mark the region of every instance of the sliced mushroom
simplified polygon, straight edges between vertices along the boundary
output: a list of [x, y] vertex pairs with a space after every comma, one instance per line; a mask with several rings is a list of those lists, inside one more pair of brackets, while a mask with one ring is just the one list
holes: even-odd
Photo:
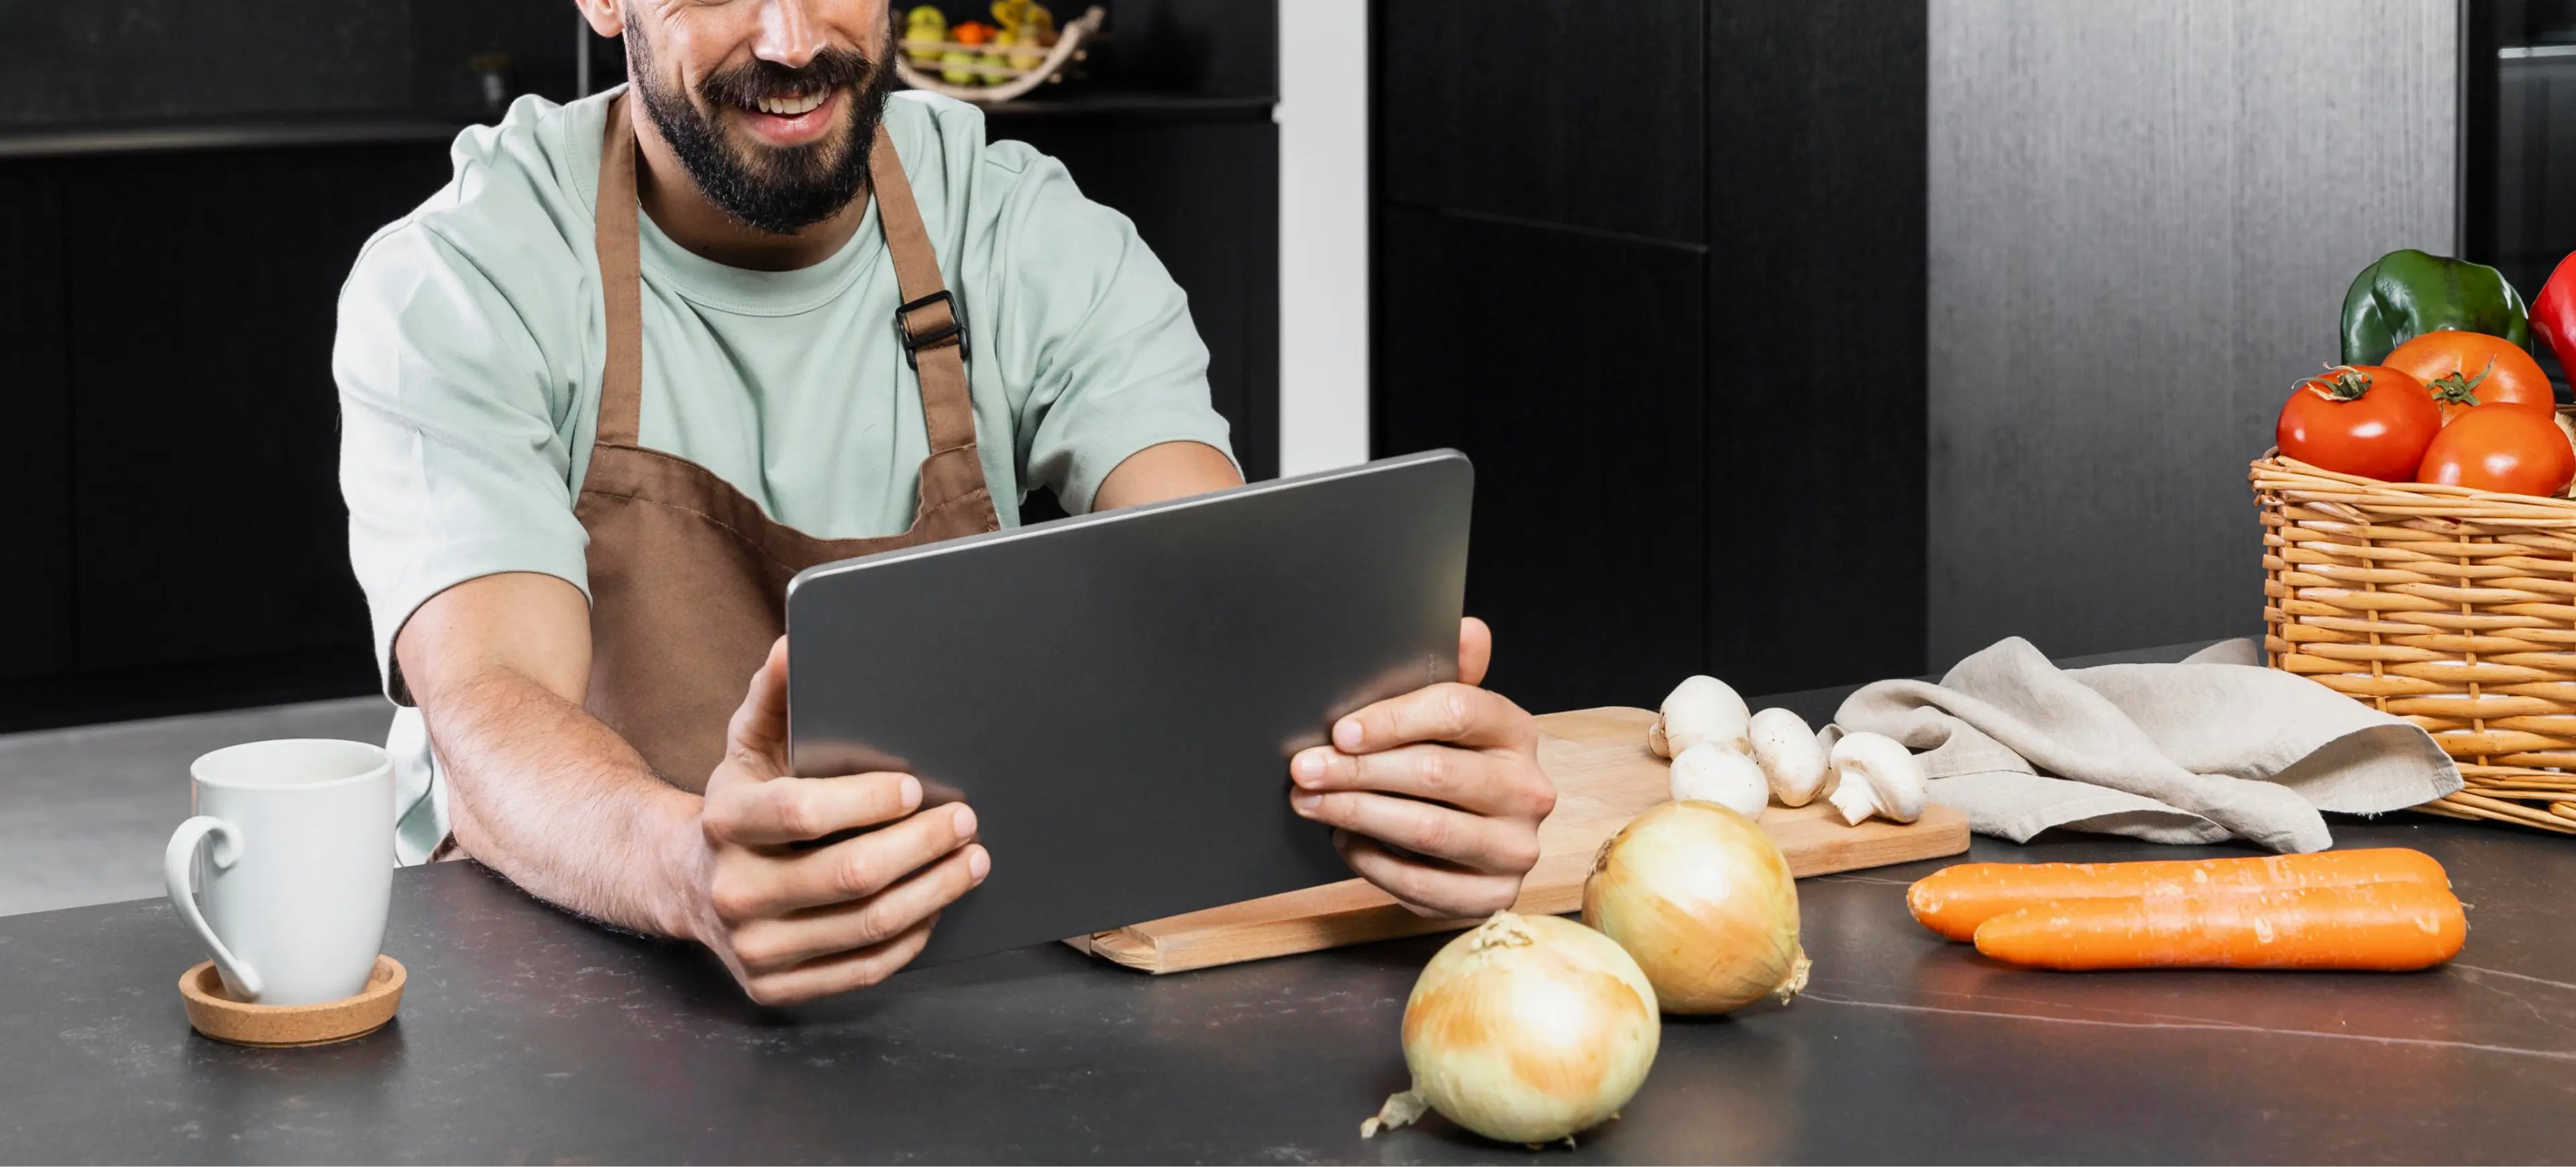
[[1670, 771], [1670, 792], [1673, 800], [1710, 802], [1725, 806], [1749, 818], [1758, 818], [1767, 804], [1768, 791], [1762, 771], [1751, 758], [1705, 740], [1685, 750], [1673, 760]]
[[1814, 799], [1822, 789], [1828, 770], [1828, 752], [1798, 714], [1785, 708], [1770, 708], [1753, 715], [1749, 725], [1751, 753], [1767, 780], [1771, 792], [1784, 806], [1801, 807]]
[[1649, 745], [1660, 757], [1675, 758], [1696, 744], [1709, 740], [1737, 753], [1749, 752], [1748, 726], [1750, 717], [1747, 705], [1732, 688], [1714, 677], [1702, 675], [1689, 677], [1665, 698], [1658, 718], [1649, 731]]
[[1927, 781], [1921, 764], [1905, 746], [1891, 738], [1871, 732], [1846, 733], [1833, 747], [1828, 759], [1834, 774], [1828, 798], [1848, 824], [1856, 826], [1874, 814], [1899, 823], [1911, 823], [1921, 816], [1927, 795]]

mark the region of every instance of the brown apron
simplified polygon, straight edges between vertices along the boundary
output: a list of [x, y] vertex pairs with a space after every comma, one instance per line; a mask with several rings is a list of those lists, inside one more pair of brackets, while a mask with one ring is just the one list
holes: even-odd
[[659, 777], [685, 789], [700, 790], [725, 750], [728, 723], [775, 638], [783, 632], [785, 586], [795, 573], [815, 564], [999, 529], [977, 450], [974, 415], [964, 364], [966, 337], [895, 148], [880, 125], [869, 164], [878, 220], [904, 302], [894, 318], [917, 372], [930, 452], [919, 468], [918, 507], [909, 531], [879, 538], [820, 539], [771, 520], [755, 501], [702, 466], [640, 445], [641, 336], [635, 134], [623, 95], [611, 106], [600, 171], [596, 233], [607, 340], [596, 440], [574, 512], [587, 532], [593, 654], [586, 709], [637, 748]]
[[599, 185], [596, 237], [606, 318], [607, 349], [596, 439], [575, 512], [589, 536], [587, 565], [592, 597], [593, 659], [586, 708], [638, 749], [660, 777], [686, 789], [700, 790], [725, 750], [728, 721], [784, 624], [785, 587], [792, 575], [815, 564], [999, 529], [978, 453], [971, 397], [963, 361], [967, 339], [896, 151], [881, 123], [869, 159], [880, 227], [904, 303], [894, 317], [917, 373], [930, 452], [919, 468], [918, 507], [909, 531], [880, 538], [820, 539], [771, 520], [751, 498], [700, 465], [640, 445], [641, 335], [635, 135], [622, 95], [611, 107]]

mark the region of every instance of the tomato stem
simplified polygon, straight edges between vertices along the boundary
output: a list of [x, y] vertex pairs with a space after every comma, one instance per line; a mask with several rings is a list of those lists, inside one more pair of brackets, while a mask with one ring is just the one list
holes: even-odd
[[2325, 375], [2306, 379], [2301, 385], [2325, 400], [2343, 402], [2358, 400], [2366, 394], [2372, 383], [2370, 376], [2351, 366], [2332, 366]]
[[2446, 404], [2477, 406], [2481, 403], [2474, 393], [2492, 371], [2494, 361], [2490, 359], [2485, 367], [2475, 377], [2463, 378], [2462, 373], [2456, 370], [2430, 382], [2428, 386], [2437, 401]]

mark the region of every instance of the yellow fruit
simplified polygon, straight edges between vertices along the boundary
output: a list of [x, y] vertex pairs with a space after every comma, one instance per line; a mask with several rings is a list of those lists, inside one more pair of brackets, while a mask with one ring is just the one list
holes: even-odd
[[940, 55], [938, 45], [945, 41], [948, 33], [946, 18], [939, 8], [929, 5], [914, 7], [907, 15], [907, 29], [903, 37], [905, 55], [918, 67], [929, 68], [938, 66]]

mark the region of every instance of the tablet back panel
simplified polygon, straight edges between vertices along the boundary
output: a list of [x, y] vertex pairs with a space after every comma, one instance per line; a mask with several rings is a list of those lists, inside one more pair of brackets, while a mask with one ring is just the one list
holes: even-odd
[[1058, 939], [1350, 877], [1322, 826], [1296, 817], [1287, 804], [1286, 758], [1324, 741], [1336, 717], [1383, 697], [1455, 677], [1473, 476], [1463, 454], [1437, 451], [1145, 507], [1056, 521], [814, 567], [789, 584], [791, 765], [805, 777], [897, 768], [920, 776], [930, 802], [963, 798], [973, 806], [994, 865], [986, 882], [944, 913], [918, 965]]

